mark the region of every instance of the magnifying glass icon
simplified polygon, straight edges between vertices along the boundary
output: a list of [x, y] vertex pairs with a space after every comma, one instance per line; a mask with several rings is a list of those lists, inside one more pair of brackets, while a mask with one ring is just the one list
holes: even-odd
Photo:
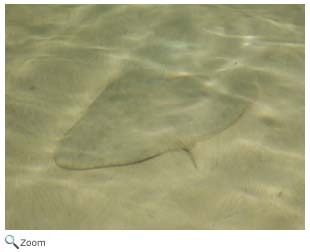
[[7, 235], [5, 238], [5, 242], [8, 244], [13, 244], [18, 250], [19, 248], [19, 247], [14, 241], [14, 236], [12, 235]]

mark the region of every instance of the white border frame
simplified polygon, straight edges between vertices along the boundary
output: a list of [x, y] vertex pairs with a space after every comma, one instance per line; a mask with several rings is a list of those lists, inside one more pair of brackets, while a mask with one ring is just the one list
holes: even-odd
[[[4, 241], [5, 235], [10, 234], [31, 239], [47, 239], [47, 246], [43, 249], [46, 251], [83, 251], [87, 250], [96, 251], [181, 251], [216, 251], [252, 251], [250, 252], [263, 251], [296, 251], [301, 252], [306, 251], [310, 251], [309, 246], [310, 243], [309, 220], [306, 215], [305, 231], [26, 231], [5, 230], [5, 124], [2, 120], [1, 141], [1, 155], [0, 208], [1, 217], [0, 222], [1, 229], [0, 240], [0, 251], [16, 251], [13, 246], [9, 247]], [[310, 5], [303, 1], [248, 1], [168, 1], [161, 0], [157, 1], [116, 1], [112, 4], [126, 4], [130, 3], [141, 4], [151, 3], [166, 4], [184, 3], [191, 4], [197, 3], [216, 4], [305, 4], [305, 10], [306, 14], [305, 27], [309, 27], [309, 17]], [[1, 101], [0, 118], [5, 118], [5, 42], [4, 38], [5, 30], [5, 4], [1, 4], [1, 40], [1, 66], [2, 72], [1, 77]], [[310, 195], [308, 182], [309, 174], [309, 135], [306, 130], [305, 162], [306, 196]], [[57, 4], [64, 3], [68, 4], [93, 3], [109, 3], [106, 1], [66, 1], [46, 1], [43, 3]], [[305, 57], [306, 61], [305, 66], [309, 70], [309, 32], [306, 28]], [[306, 85], [305, 98], [305, 107], [309, 108], [309, 72], [306, 71], [305, 81]], [[42, 4], [42, 1], [6, 1], [6, 4]], [[309, 128], [310, 113], [308, 108], [305, 113], [306, 122], [305, 129]], [[27, 247], [27, 251], [39, 251], [39, 247]], [[310, 211], [308, 199], [306, 201], [306, 214]]]

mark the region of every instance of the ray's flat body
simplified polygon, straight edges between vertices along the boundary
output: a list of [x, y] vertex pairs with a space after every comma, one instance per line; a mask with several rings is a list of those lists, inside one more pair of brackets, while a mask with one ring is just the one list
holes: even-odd
[[207, 85], [203, 78], [189, 75], [172, 77], [168, 77], [162, 74], [155, 73], [150, 70], [141, 69], [128, 72], [107, 87], [90, 106], [78, 122], [68, 131], [60, 142], [54, 155], [55, 161], [60, 167], [71, 169], [88, 169], [132, 164], [146, 160], [169, 151], [178, 150], [185, 150], [189, 155], [192, 147], [195, 143], [217, 134], [232, 125], [244, 112], [249, 105], [249, 100], [254, 98], [257, 92], [254, 84], [243, 82], [231, 82], [212, 85]]

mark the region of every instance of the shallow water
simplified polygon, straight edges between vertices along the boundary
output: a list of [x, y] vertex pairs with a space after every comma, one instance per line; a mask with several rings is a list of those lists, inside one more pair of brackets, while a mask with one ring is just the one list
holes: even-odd
[[[304, 5], [298, 5], [109, 5], [6, 5], [6, 229], [304, 229]], [[77, 133], [80, 142], [69, 145], [74, 151], [85, 145], [97, 154], [108, 150], [109, 157], [114, 160], [113, 167], [76, 171], [59, 167], [55, 161], [55, 154], [64, 137], [86, 117], [83, 129]], [[198, 98], [214, 89], [247, 104], [241, 116], [229, 124], [227, 118], [235, 112], [236, 102], [221, 111], [221, 99], [210, 99], [205, 110], [194, 106]], [[184, 93], [173, 100], [180, 90], [177, 84], [166, 90], [166, 85], [182, 78], [192, 85], [196, 81], [200, 88], [186, 89], [195, 91], [195, 99], [184, 99]], [[122, 95], [119, 108], [114, 100], [101, 108], [90, 109], [103, 96], [120, 82], [120, 77], [123, 84], [117, 88]], [[115, 127], [119, 134], [104, 143], [102, 128], [114, 128], [113, 122], [123, 122]], [[134, 164], [117, 166], [121, 156], [127, 155], [126, 150], [134, 152]], [[129, 141], [133, 131], [140, 130], [143, 125], [144, 134], [141, 141]], [[152, 76], [164, 76], [166, 82], [154, 82], [155, 87], [145, 88]], [[77, 156], [65, 156], [73, 168], [78, 167]], [[142, 162], [138, 161], [145, 153], [162, 154]], [[107, 123], [108, 114], [112, 111], [122, 118]], [[153, 95], [161, 105], [155, 108], [144, 103], [154, 101]], [[151, 121], [167, 111], [169, 119]], [[87, 157], [83, 162], [90, 166], [98, 160]], [[111, 147], [114, 140], [124, 144], [121, 149]], [[179, 149], [170, 144], [177, 139], [182, 143]], [[185, 123], [195, 120], [202, 123], [190, 127]], [[139, 88], [141, 78], [125, 74], [132, 71], [143, 77]], [[156, 93], [159, 87], [163, 90], [163, 99]], [[144, 99], [132, 99], [140, 94]], [[206, 138], [200, 132], [210, 134]], [[142, 104], [131, 105], [139, 100]], [[130, 119], [129, 127], [124, 125]], [[89, 116], [89, 111], [96, 111]], [[156, 138], [149, 136], [156, 133]]]

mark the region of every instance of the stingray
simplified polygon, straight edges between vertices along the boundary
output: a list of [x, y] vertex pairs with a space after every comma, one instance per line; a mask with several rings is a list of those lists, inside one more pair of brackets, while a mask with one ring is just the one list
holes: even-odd
[[211, 137], [230, 127], [240, 118], [256, 95], [256, 85], [238, 78], [232, 81], [215, 82], [211, 86], [204, 76], [189, 75], [183, 74], [172, 76], [160, 73], [156, 73], [151, 70], [140, 69], [129, 71], [111, 83], [106, 88], [87, 109], [81, 117], [63, 137], [58, 144], [54, 156], [56, 164], [61, 167], [71, 169], [90, 169], [135, 164], [155, 157], [170, 151], [183, 151], [188, 154], [195, 166], [197, 166], [192, 150], [196, 143]]

